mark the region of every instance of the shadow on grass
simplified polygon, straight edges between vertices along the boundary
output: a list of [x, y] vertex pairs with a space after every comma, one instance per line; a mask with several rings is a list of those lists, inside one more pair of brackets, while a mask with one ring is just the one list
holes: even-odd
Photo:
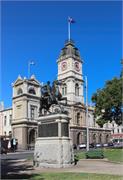
[[[1, 163], [1, 179], [19, 179], [17, 180], [22, 179], [20, 180], [25, 179], [33, 179], [33, 177], [37, 174], [31, 174], [31, 172], [33, 169], [33, 164], [25, 162], [26, 161], [20, 162], [22, 161], [17, 162], [14, 158], [14, 160], [6, 159], [7, 160], [2, 160]], [[41, 180], [44, 180], [42, 177]]]

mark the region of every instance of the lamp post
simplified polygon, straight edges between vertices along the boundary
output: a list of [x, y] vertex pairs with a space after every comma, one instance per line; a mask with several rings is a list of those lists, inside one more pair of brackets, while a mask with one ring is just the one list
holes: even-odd
[[88, 85], [87, 76], [85, 76], [85, 80], [86, 94], [86, 141], [87, 139], [86, 146], [86, 150], [89, 151], [89, 129], [88, 116]]
[[[121, 60], [121, 69], [122, 67], [121, 72], [121, 78], [122, 88], [123, 90], [123, 57]], [[121, 110], [121, 120], [123, 117], [123, 97], [122, 95], [122, 99]], [[123, 126], [123, 122], [122, 120], [122, 124]]]

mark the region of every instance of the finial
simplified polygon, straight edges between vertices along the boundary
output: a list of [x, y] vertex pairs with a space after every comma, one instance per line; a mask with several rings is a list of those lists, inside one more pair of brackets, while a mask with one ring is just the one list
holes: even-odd
[[35, 79], [35, 75], [33, 74], [30, 79]]
[[22, 80], [22, 78], [19, 74], [18, 76], [19, 77], [17, 78]]

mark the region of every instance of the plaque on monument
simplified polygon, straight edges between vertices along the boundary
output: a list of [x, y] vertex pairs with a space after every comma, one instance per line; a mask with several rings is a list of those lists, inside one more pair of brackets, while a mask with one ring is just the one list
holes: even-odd
[[74, 160], [74, 156], [73, 151], [71, 139], [69, 137], [69, 118], [66, 114], [62, 114], [61, 113], [57, 114], [51, 114], [39, 117], [38, 132], [38, 137], [36, 140], [34, 155], [34, 163], [35, 167], [58, 168], [69, 167], [73, 164]]
[[64, 136], [69, 137], [69, 136], [68, 123], [62, 123], [61, 126], [61, 136], [63, 137]]
[[43, 124], [39, 125], [38, 130], [38, 137], [57, 137], [58, 135], [58, 123], [51, 123], [47, 124]]

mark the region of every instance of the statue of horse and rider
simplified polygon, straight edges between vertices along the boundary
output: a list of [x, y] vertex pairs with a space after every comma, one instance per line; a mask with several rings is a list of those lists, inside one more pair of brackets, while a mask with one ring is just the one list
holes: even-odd
[[58, 105], [60, 109], [60, 111], [62, 111], [61, 104], [64, 104], [60, 102], [64, 100], [65, 101], [64, 105], [67, 105], [67, 99], [66, 97], [62, 97], [62, 96], [59, 90], [59, 85], [61, 84], [58, 80], [54, 80], [56, 81], [53, 81], [52, 86], [50, 85], [50, 81], [47, 82], [47, 84], [41, 87], [41, 92], [40, 107], [40, 115], [42, 115], [42, 109], [43, 109], [48, 112], [50, 112], [49, 110], [51, 106], [51, 105], [55, 104], [53, 105]]

